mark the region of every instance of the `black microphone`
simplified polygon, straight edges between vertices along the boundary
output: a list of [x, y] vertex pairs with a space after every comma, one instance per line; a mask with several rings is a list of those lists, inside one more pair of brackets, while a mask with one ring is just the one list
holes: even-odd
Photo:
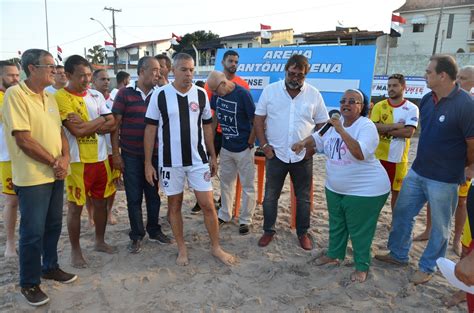
[[[319, 134], [321, 137], [328, 131], [331, 126], [333, 125], [328, 122], [323, 126], [319, 132]], [[332, 118], [339, 119], [340, 117], [340, 111], [339, 111], [335, 109], [329, 112], [329, 117]]]

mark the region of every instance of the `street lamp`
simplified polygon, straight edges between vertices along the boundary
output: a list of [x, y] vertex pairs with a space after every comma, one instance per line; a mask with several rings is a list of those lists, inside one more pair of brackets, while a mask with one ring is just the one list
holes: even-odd
[[102, 22], [98, 20], [93, 18], [94, 17], [90, 17], [90, 20], [98, 22], [107, 33], [111, 38], [112, 40], [113, 38], [113, 37], [107, 29], [103, 24]]
[[109, 31], [107, 29], [103, 24], [102, 22], [98, 20], [93, 18], [94, 17], [90, 17], [90, 20], [95, 21], [101, 25], [102, 27], [107, 33], [111, 38], [113, 40], [114, 48], [114, 72], [116, 75], [117, 71], [117, 59], [116, 44], [116, 40], [115, 36], [111, 35]]

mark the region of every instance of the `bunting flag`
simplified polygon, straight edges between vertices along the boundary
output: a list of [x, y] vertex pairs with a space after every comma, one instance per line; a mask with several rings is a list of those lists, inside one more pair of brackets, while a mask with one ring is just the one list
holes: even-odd
[[180, 41], [181, 43], [182, 37], [177, 35], [174, 33], [172, 33], [172, 37], [170, 41], [172, 45], [179, 45]]
[[114, 43], [112, 42], [104, 41], [104, 46], [111, 46], [115, 48], [116, 48]]
[[393, 37], [400, 37], [403, 32], [403, 27], [399, 25], [401, 24], [405, 24], [406, 23], [406, 19], [400, 16], [393, 14], [392, 13], [391, 25], [391, 29], [390, 36]]
[[270, 31], [268, 30], [271, 30], [271, 26], [269, 25], [260, 24], [261, 34], [260, 36], [261, 44], [269, 44], [272, 37], [272, 35]]
[[62, 52], [63, 52], [60, 46], [57, 46], [57, 58], [61, 63], [62, 61]]

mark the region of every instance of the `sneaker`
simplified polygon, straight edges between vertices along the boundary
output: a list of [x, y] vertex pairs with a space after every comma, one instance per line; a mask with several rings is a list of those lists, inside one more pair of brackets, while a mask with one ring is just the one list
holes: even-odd
[[201, 208], [197, 202], [196, 202], [195, 206], [191, 209], [191, 214], [195, 215], [196, 214], [200, 213], [201, 212]]
[[129, 245], [128, 247], [128, 251], [133, 254], [136, 254], [140, 252], [141, 250], [141, 240], [132, 240]]
[[245, 224], [240, 224], [239, 229], [239, 234], [241, 235], [245, 235], [249, 234], [249, 225]]
[[72, 283], [73, 282], [77, 279], [77, 275], [65, 272], [59, 268], [58, 268], [42, 274], [42, 278], [52, 280], [66, 284]]
[[36, 285], [31, 287], [21, 288], [21, 293], [25, 298], [30, 305], [35, 306], [40, 306], [45, 304], [49, 302], [50, 298], [41, 290], [39, 285]]
[[169, 244], [171, 243], [171, 239], [163, 233], [162, 234], [161, 230], [159, 231], [158, 231], [156, 235], [153, 236], [149, 236], [149, 240], [152, 241], [158, 242], [160, 244]]
[[221, 226], [227, 223], [223, 220], [219, 218], [218, 219], [219, 226]]

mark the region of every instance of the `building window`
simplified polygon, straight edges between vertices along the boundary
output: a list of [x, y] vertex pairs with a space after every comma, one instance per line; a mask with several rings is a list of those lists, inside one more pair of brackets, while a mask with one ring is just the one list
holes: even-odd
[[413, 24], [413, 33], [424, 32], [424, 24]]
[[471, 10], [470, 13], [470, 23], [473, 23], [474, 21], [474, 10]]
[[470, 39], [473, 40], [474, 40], [474, 30], [471, 30], [471, 34]]
[[254, 47], [253, 46], [253, 44], [252, 43], [248, 43], [247, 47], [250, 48]]
[[452, 38], [453, 25], [454, 19], [454, 14], [449, 14], [448, 24], [446, 37], [447, 39]]
[[237, 47], [238, 48], [242, 48], [242, 44], [238, 44]]

